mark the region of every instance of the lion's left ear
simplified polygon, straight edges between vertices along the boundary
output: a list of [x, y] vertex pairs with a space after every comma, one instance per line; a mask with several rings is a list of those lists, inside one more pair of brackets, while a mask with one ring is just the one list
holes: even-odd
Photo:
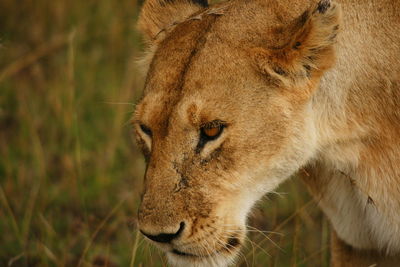
[[337, 34], [339, 30], [339, 25], [341, 12], [337, 4], [333, 3], [329, 0], [322, 0], [316, 6], [305, 12], [291, 24], [287, 30], [292, 36], [287, 44], [280, 48], [259, 49], [256, 53], [256, 62], [260, 70], [281, 84], [286, 85], [301, 82], [308, 79], [320, 77], [324, 71], [333, 65], [335, 57], [333, 45], [336, 41]]
[[146, 0], [141, 10], [138, 22], [138, 27], [144, 36], [147, 42], [151, 44], [155, 42], [159, 36], [160, 32], [177, 23], [181, 22], [197, 11], [208, 6], [207, 0]]

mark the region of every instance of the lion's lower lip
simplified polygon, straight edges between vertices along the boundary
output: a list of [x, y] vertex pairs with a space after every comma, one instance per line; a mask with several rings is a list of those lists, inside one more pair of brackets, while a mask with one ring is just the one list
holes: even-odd
[[220, 253], [224, 251], [231, 251], [229, 250], [237, 247], [241, 244], [240, 243], [239, 239], [235, 237], [232, 237], [228, 239], [228, 242], [225, 247], [219, 250], [218, 250], [211, 254], [203, 255], [197, 255], [185, 252], [183, 252], [179, 250], [174, 248], [172, 251], [169, 251], [172, 253], [179, 256], [190, 257], [203, 258], [212, 256]]
[[204, 258], [211, 257], [215, 256], [215, 255], [220, 253], [222, 251], [215, 251], [214, 253], [210, 254], [202, 255], [198, 255], [185, 252], [180, 251], [176, 249], [174, 249], [170, 252], [172, 253], [179, 256], [189, 257]]
[[191, 253], [182, 252], [176, 249], [173, 249], [172, 252], [173, 253], [180, 256], [184, 256], [195, 257], [199, 257], [198, 255], [190, 254]]

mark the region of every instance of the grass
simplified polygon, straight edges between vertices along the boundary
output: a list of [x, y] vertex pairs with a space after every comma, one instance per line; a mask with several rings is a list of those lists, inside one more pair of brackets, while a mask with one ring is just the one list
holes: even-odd
[[[166, 262], [161, 253], [144, 241], [135, 228], [135, 219], [144, 168], [144, 161], [134, 143], [129, 121], [134, 105], [141, 95], [143, 80], [133, 61], [141, 55], [141, 39], [134, 26], [140, 4], [134, 0], [90, 0], [86, 1], [70, 0], [49, 1], [45, 0], [1, 0], [0, 5], [0, 241], [0, 266], [165, 266]], [[288, 194], [271, 194], [256, 207], [250, 220], [251, 227], [274, 233], [251, 230], [247, 246], [238, 262], [238, 266], [328, 266], [329, 258], [328, 248], [329, 230], [328, 224], [300, 182], [293, 178], [277, 190]]]

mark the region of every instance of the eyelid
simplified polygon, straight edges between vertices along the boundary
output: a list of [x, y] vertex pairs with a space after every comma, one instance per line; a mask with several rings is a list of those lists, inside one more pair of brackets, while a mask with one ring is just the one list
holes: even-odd
[[200, 127], [201, 129], [204, 128], [210, 128], [219, 127], [223, 127], [227, 126], [227, 123], [224, 121], [218, 119], [216, 120], [210, 121], [202, 124]]

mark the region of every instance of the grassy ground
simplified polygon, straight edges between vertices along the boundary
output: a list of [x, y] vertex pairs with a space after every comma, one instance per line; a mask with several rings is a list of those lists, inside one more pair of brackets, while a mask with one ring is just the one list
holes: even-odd
[[[136, 101], [140, 97], [143, 79], [139, 75], [133, 61], [141, 54], [140, 37], [134, 27], [139, 4], [136, 0], [89, 0], [85, 1], [75, 0], [0, 0], [0, 266], [166, 266], [165, 260], [158, 251], [145, 243], [135, 229], [135, 218], [144, 167], [144, 162], [133, 141], [129, 120]], [[238, 266], [327, 266], [329, 256], [327, 247], [329, 236], [328, 225], [300, 183], [295, 178], [278, 189], [281, 195], [271, 195], [256, 208], [250, 220], [252, 227], [277, 233], [250, 232], [248, 244]]]

